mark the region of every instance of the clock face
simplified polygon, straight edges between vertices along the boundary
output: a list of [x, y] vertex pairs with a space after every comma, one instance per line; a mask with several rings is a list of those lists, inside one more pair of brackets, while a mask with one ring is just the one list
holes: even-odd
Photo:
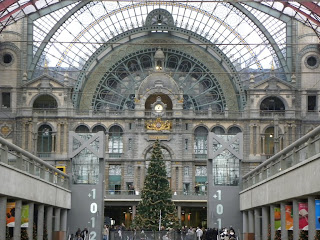
[[160, 104], [156, 104], [154, 108], [156, 112], [161, 112], [163, 110], [163, 106]]

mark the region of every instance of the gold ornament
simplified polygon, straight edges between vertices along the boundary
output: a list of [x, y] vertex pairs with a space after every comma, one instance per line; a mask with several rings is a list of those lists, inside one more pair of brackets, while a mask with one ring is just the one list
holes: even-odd
[[171, 130], [172, 128], [172, 122], [167, 120], [163, 122], [159, 116], [156, 120], [151, 120], [146, 122], [145, 125], [146, 129], [151, 130], [161, 131], [164, 130]]

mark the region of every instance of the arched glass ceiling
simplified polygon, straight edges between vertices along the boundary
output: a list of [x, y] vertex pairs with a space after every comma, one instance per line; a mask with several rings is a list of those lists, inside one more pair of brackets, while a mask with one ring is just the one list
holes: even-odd
[[[34, 63], [36, 67], [34, 77], [41, 74], [45, 57], [51, 67], [55, 67], [55, 74], [60, 74], [67, 70], [76, 72], [70, 76], [76, 80], [77, 74], [91, 55], [103, 44], [118, 35], [131, 29], [143, 27], [147, 16], [152, 10], [160, 8], [167, 10], [172, 14], [175, 26], [180, 29], [186, 29], [194, 32], [207, 39], [219, 47], [227, 57], [231, 60], [238, 71], [247, 72], [254, 70], [263, 72], [263, 69], [269, 69], [273, 61], [282, 73], [284, 65], [279, 63], [279, 56], [284, 58], [286, 51], [286, 24], [281, 21], [258, 10], [247, 7], [249, 11], [254, 11], [256, 19], [250, 19], [233, 4], [221, 2], [188, 2], [184, 3], [172, 2], [142, 2], [134, 4], [127, 2], [98, 1], [100, 2], [91, 2], [79, 9], [62, 24], [57, 31], [52, 32], [49, 26], [44, 26], [43, 22], [51, 22], [53, 17], [56, 22], [65, 15], [66, 8], [60, 10], [45, 16], [34, 22], [34, 32], [35, 52]], [[282, 52], [275, 52], [275, 47], [261, 30], [261, 26], [268, 29], [273, 42]], [[54, 33], [42, 53], [41, 43], [50, 32]], [[39, 61], [36, 57], [41, 54]]]

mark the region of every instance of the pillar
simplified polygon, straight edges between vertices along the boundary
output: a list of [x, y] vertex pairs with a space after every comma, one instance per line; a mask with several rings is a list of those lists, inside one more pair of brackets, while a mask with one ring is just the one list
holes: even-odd
[[67, 209], [62, 209], [61, 212], [61, 217], [60, 230], [66, 232], [67, 230]]
[[248, 212], [246, 211], [242, 211], [242, 215], [243, 227], [243, 233], [248, 233]]
[[261, 232], [260, 228], [261, 230], [260, 221], [260, 208], [255, 208], [254, 211], [254, 226], [255, 240], [261, 240]]
[[34, 203], [32, 202], [28, 204], [29, 206], [29, 222], [27, 230], [28, 234], [28, 236], [29, 240], [33, 240], [33, 230], [34, 214]]
[[56, 150], [57, 154], [60, 154], [61, 152], [60, 148], [61, 144], [61, 123], [58, 122], [57, 125], [57, 132], [56, 136], [57, 136], [56, 140], [57, 140]]
[[292, 202], [293, 208], [293, 240], [298, 240], [299, 238], [299, 209], [298, 202], [297, 200], [293, 200]]
[[55, 208], [55, 218], [54, 231], [60, 231], [60, 217], [61, 209], [59, 208]]
[[21, 238], [21, 212], [22, 204], [22, 200], [16, 200], [15, 205], [15, 225], [13, 235], [13, 240], [20, 240]]
[[67, 145], [68, 130], [68, 124], [66, 119], [64, 125], [64, 131], [63, 142], [64, 150], [63, 148], [63, 153], [67, 153], [67, 147], [68, 143]]
[[38, 211], [37, 228], [37, 240], [43, 240], [44, 226], [44, 206], [45, 205], [41, 204], [39, 205], [38, 206]]
[[0, 197], [0, 239], [6, 239], [6, 209], [7, 201], [7, 197]]
[[275, 231], [275, 227], [274, 214], [275, 216], [274, 211], [275, 206], [273, 205], [271, 205], [270, 208], [270, 231], [271, 239], [274, 239], [276, 229]]
[[312, 214], [308, 214], [308, 239], [310, 240], [314, 240], [316, 228], [315, 209], [315, 197], [311, 196], [309, 196], [308, 199], [308, 212]]
[[179, 221], [179, 225], [181, 225], [181, 206], [177, 206], [178, 216]]
[[254, 212], [253, 210], [249, 210], [248, 213], [248, 224], [249, 222], [248, 227], [248, 232], [250, 233], [254, 233]]
[[134, 218], [136, 214], [136, 205], [133, 205], [132, 208], [132, 217], [134, 220]]
[[263, 206], [262, 209], [262, 240], [268, 240], [268, 231], [269, 221], [270, 223], [269, 219], [269, 215], [268, 208], [267, 206]]
[[47, 230], [48, 236], [48, 240], [52, 240], [52, 233], [53, 235], [52, 229], [53, 219], [52, 221], [53, 217], [53, 208], [52, 206], [48, 206], [46, 209], [45, 219]]
[[283, 202], [282, 201], [280, 205], [281, 217], [281, 239], [286, 240], [288, 239], [288, 231], [286, 229], [286, 216], [285, 205], [287, 205]]

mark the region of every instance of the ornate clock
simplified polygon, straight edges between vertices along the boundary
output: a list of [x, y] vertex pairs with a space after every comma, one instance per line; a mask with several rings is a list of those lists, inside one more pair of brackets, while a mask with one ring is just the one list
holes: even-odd
[[161, 101], [161, 97], [159, 95], [156, 100], [152, 105], [151, 103], [151, 107], [153, 115], [157, 116], [155, 117], [160, 117], [164, 115], [167, 105], [165, 104]]

